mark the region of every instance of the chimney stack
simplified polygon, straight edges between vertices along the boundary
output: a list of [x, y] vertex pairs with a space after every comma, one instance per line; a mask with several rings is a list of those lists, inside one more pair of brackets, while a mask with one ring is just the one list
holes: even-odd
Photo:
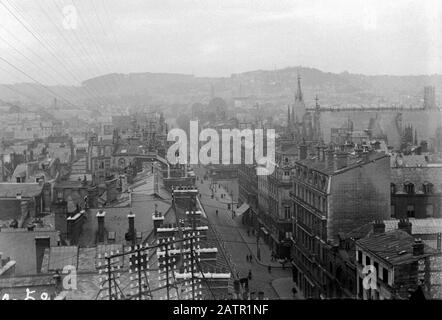
[[325, 159], [327, 167], [333, 167], [334, 163], [334, 150], [331, 148], [327, 148], [329, 149], [325, 150]]
[[303, 142], [299, 147], [299, 159], [301, 160], [305, 160], [307, 157], [307, 147]]
[[98, 242], [104, 242], [105, 228], [105, 215], [106, 213], [102, 210], [98, 210], [100, 211], [96, 214], [98, 225]]
[[373, 233], [376, 234], [380, 234], [385, 233], [385, 223], [381, 220], [375, 220], [373, 223]]
[[440, 252], [442, 252], [442, 233], [438, 233], [437, 236], [437, 250]]
[[413, 251], [413, 255], [415, 256], [419, 256], [424, 254], [424, 248], [425, 246], [421, 239], [415, 239], [413, 245], [412, 244]]
[[127, 235], [126, 240], [131, 241], [132, 241], [133, 244], [135, 244], [136, 235], [135, 224], [135, 214], [131, 213], [127, 215], [128, 220], [128, 224], [129, 226]]
[[321, 161], [321, 147], [322, 146], [318, 145], [316, 147], [316, 157], [318, 162]]
[[398, 223], [398, 229], [406, 232], [411, 235], [412, 235], [412, 223], [407, 219], [400, 219]]
[[158, 212], [157, 208], [157, 204], [155, 204], [155, 210], [152, 216], [153, 224], [154, 222], [154, 231], [155, 235], [157, 233], [157, 229], [161, 227], [164, 221], [164, 218], [161, 212]]
[[347, 162], [348, 154], [344, 151], [338, 151], [337, 153], [336, 151], [336, 156], [334, 166], [335, 164], [335, 170], [339, 170], [347, 166]]

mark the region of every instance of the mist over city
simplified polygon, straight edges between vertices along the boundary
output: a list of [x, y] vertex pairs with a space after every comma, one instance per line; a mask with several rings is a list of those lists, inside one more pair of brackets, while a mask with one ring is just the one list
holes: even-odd
[[[442, 5], [440, 1], [346, 0], [283, 1], [111, 0], [0, 0], [0, 300], [168, 300], [167, 314], [206, 317], [225, 315], [276, 315], [274, 300], [284, 300], [284, 309], [306, 300], [442, 300]], [[220, 301], [219, 309], [208, 307], [209, 300]], [[185, 300], [199, 300], [198, 306], [186, 304]]]

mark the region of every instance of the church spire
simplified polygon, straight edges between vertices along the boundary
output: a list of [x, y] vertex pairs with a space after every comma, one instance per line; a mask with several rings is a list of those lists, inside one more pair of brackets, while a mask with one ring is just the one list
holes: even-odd
[[303, 96], [301, 88], [301, 78], [299, 74], [298, 73], [297, 80], [297, 91], [295, 97], [295, 101], [303, 101]]

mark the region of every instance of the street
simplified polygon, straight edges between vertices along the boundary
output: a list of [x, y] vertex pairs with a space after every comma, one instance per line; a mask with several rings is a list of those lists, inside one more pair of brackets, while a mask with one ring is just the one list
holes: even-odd
[[[232, 211], [228, 209], [227, 203], [231, 203], [231, 199], [227, 192], [216, 184], [216, 191], [212, 200], [211, 180], [203, 180], [204, 174], [204, 169], [195, 167], [194, 170], [197, 177], [197, 186], [201, 195], [201, 201], [205, 208], [209, 222], [219, 235], [224, 244], [227, 254], [231, 256], [231, 259], [240, 278], [246, 278], [250, 269], [252, 273], [252, 279], [249, 283], [249, 290], [257, 295], [259, 291], [264, 292], [264, 298], [274, 299], [283, 298], [288, 299], [293, 298], [291, 291], [292, 286], [290, 281], [284, 281], [287, 283], [283, 289], [279, 289], [277, 293], [272, 285], [273, 280], [291, 277], [291, 272], [289, 267], [283, 269], [280, 263], [271, 262], [271, 252], [265, 243], [261, 242], [259, 246], [261, 253], [261, 261], [257, 260], [256, 249], [256, 237], [248, 236], [246, 227], [241, 224], [241, 217], [236, 216], [232, 220]], [[247, 255], [253, 254], [252, 262], [247, 262]], [[236, 210], [236, 204], [233, 204], [233, 210]], [[269, 263], [271, 267], [270, 273], [268, 267]], [[279, 284], [278, 288], [282, 288]]]

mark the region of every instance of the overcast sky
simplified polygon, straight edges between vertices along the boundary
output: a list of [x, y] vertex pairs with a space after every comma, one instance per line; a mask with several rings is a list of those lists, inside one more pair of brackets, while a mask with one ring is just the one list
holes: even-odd
[[[232, 73], [261, 69], [272, 69], [299, 65], [318, 68], [324, 71], [372, 74], [425, 74], [442, 73], [442, 1], [438, 0], [305, 0], [277, 1], [242, 0], [60, 0], [0, 0], [0, 83], [31, 81], [21, 71], [46, 84], [63, 83], [75, 83], [102, 74], [113, 72], [172, 72], [193, 74], [197, 76], [228, 76]], [[73, 5], [78, 15], [75, 25], [75, 14], [70, 11]], [[21, 25], [17, 18], [25, 23], [27, 30]]]

